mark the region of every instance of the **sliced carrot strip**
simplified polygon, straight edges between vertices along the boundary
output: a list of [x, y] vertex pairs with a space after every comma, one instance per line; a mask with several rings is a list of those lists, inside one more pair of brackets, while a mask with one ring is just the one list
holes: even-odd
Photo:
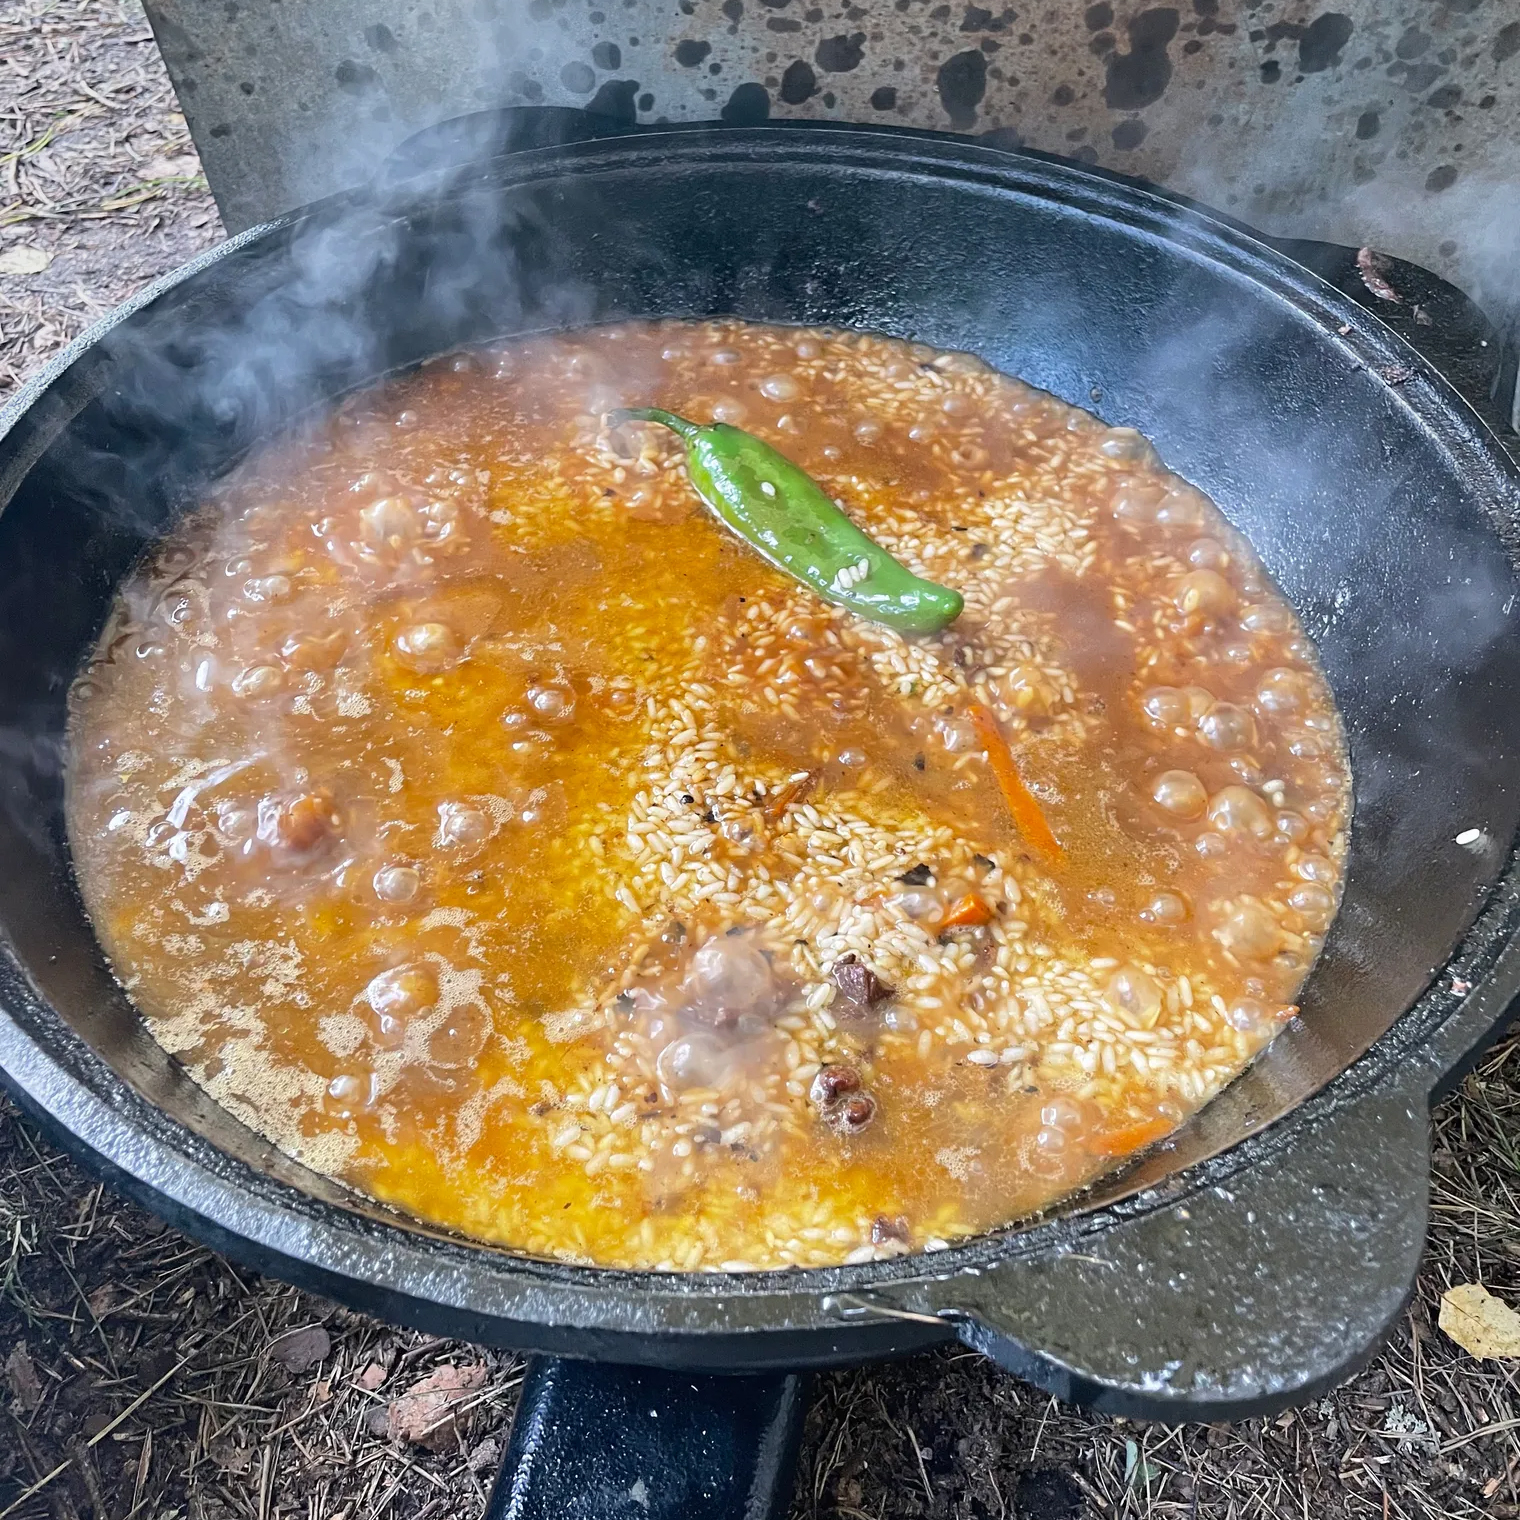
[[973, 702], [970, 708], [969, 715], [1014, 822], [1026, 842], [1057, 861], [1063, 858], [1064, 852], [1048, 825], [1039, 804], [1022, 779], [1013, 756], [992, 712], [980, 702]]
[[992, 908], [977, 894], [966, 894], [958, 899], [950, 908], [939, 927], [943, 929], [966, 927], [980, 927], [990, 922], [993, 916]]
[[812, 792], [819, 778], [818, 772], [811, 771], [791, 782], [770, 797], [762, 811], [764, 818], [770, 822], [779, 821], [789, 807], [802, 801]]
[[1139, 1121], [1093, 1135], [1088, 1142], [1089, 1148], [1097, 1155], [1108, 1157], [1120, 1157], [1141, 1149], [1164, 1137], [1173, 1127], [1167, 1120], [1158, 1117]]

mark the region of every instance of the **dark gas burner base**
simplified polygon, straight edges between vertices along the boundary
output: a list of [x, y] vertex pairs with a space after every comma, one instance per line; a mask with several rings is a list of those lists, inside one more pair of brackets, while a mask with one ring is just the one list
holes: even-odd
[[525, 1377], [502, 1468], [486, 1509], [485, 1520], [781, 1520], [787, 1512], [806, 1405], [806, 1379], [800, 1374], [696, 1375], [561, 1359], [533, 1360]]

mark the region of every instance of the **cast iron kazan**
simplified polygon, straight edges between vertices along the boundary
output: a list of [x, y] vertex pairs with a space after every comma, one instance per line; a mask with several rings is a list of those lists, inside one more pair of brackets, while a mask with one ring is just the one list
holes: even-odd
[[[861, 129], [765, 128], [661, 132], [507, 152], [513, 132], [489, 138], [486, 156], [445, 173], [414, 173], [404, 159], [381, 189], [324, 203], [234, 239], [154, 288], [79, 342], [0, 416], [0, 1063], [18, 1100], [60, 1144], [177, 1227], [243, 1261], [360, 1308], [447, 1336], [665, 1371], [588, 1376], [568, 1362], [538, 1364], [494, 1503], [501, 1515], [761, 1513], [783, 1494], [802, 1400], [794, 1370], [910, 1351], [957, 1337], [1060, 1396], [1137, 1416], [1213, 1419], [1271, 1410], [1329, 1385], [1370, 1353], [1409, 1293], [1426, 1225], [1429, 1102], [1504, 1014], [1520, 981], [1513, 846], [1520, 803], [1520, 645], [1516, 641], [1517, 470], [1441, 374], [1358, 305], [1245, 230], [1096, 171], [928, 134]], [[257, 439], [348, 388], [455, 346], [515, 333], [623, 318], [733, 314], [766, 322], [851, 325], [965, 350], [1148, 436], [1250, 536], [1317, 641], [1347, 724], [1357, 788], [1346, 902], [1295, 1022], [1260, 1061], [1165, 1148], [1055, 1216], [933, 1255], [831, 1270], [686, 1277], [587, 1269], [524, 1259], [424, 1229], [303, 1170], [209, 1102], [149, 1038], [103, 963], [73, 884], [60, 817], [65, 689], [100, 625], [114, 585], [150, 537]]]

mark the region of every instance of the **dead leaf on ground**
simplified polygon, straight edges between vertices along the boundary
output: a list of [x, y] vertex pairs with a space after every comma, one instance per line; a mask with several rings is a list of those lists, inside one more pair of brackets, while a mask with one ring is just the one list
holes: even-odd
[[482, 1362], [460, 1366], [445, 1364], [426, 1376], [390, 1405], [386, 1432], [391, 1438], [409, 1441], [434, 1451], [454, 1449], [458, 1446], [457, 1407], [485, 1384], [488, 1369]]
[[501, 1456], [500, 1443], [496, 1438], [488, 1437], [481, 1441], [470, 1451], [466, 1460], [466, 1467], [472, 1472], [494, 1472], [500, 1463]]
[[31, 245], [15, 245], [0, 251], [0, 275], [21, 276], [40, 274], [50, 266], [54, 256], [48, 251]]
[[115, 1308], [118, 1300], [118, 1290], [113, 1283], [104, 1283], [92, 1290], [87, 1296], [87, 1303], [94, 1318], [99, 1321], [107, 1317]]
[[201, 172], [201, 164], [197, 155], [191, 153], [169, 157], [156, 157], [143, 165], [138, 172], [141, 180], [146, 181], [180, 178], [192, 178]]
[[4, 1365], [6, 1380], [17, 1403], [26, 1411], [34, 1410], [41, 1401], [42, 1388], [34, 1365], [24, 1342], [17, 1344], [11, 1352]]
[[270, 1358], [279, 1363], [292, 1373], [300, 1373], [323, 1361], [331, 1351], [330, 1335], [322, 1325], [314, 1325], [284, 1332], [270, 1343], [268, 1350]]
[[231, 1441], [213, 1440], [208, 1449], [211, 1457], [223, 1471], [233, 1474], [245, 1474], [250, 1471], [254, 1453], [251, 1447], [233, 1445]]
[[379, 1362], [370, 1362], [358, 1376], [356, 1380], [358, 1386], [365, 1391], [376, 1391], [384, 1382], [387, 1375], [386, 1369]]
[[1520, 1357], [1520, 1314], [1497, 1298], [1480, 1284], [1470, 1283], [1451, 1288], [1443, 1294], [1438, 1319], [1439, 1327], [1461, 1347], [1476, 1358]]

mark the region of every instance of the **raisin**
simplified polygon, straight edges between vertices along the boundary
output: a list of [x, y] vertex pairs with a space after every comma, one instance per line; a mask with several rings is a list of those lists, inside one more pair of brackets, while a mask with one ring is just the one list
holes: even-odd
[[878, 1107], [876, 1099], [866, 1091], [852, 1094], [827, 1112], [826, 1118], [831, 1127], [842, 1135], [854, 1135], [864, 1130], [874, 1119]]
[[316, 855], [335, 838], [342, 821], [331, 794], [323, 788], [285, 800], [266, 798], [259, 804], [258, 837], [281, 855], [294, 859], [304, 859]]
[[822, 1067], [814, 1079], [810, 1091], [811, 1100], [823, 1109], [833, 1106], [845, 1095], [856, 1092], [860, 1087], [860, 1075], [853, 1067], [834, 1064]]

